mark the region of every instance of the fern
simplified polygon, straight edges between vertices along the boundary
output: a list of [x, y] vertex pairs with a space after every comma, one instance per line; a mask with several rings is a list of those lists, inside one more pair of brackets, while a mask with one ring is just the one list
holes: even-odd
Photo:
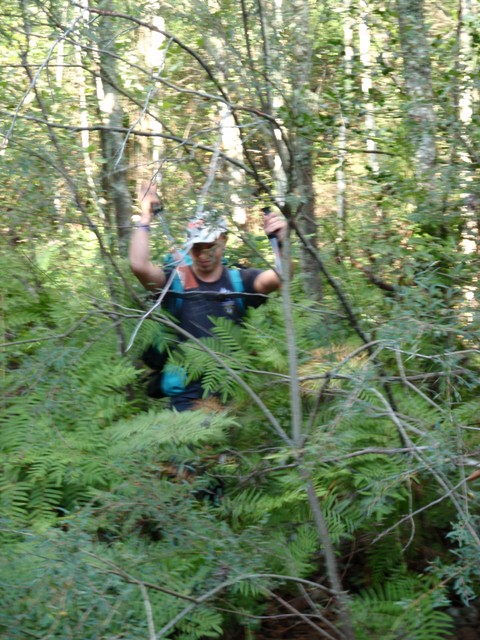
[[[218, 393], [224, 403], [233, 396], [237, 386], [236, 382], [227, 372], [227, 367], [240, 374], [251, 366], [251, 358], [247, 347], [242, 338], [243, 334], [241, 328], [225, 318], [219, 318], [214, 321], [214, 338], [203, 338], [200, 342], [205, 345], [206, 349], [202, 349], [199, 345], [187, 342], [181, 344], [172, 356], [172, 362], [178, 366], [185, 367], [187, 371], [189, 381], [202, 377], [202, 383], [206, 393]], [[225, 368], [219, 362], [219, 358], [225, 363]]]
[[[333, 543], [343, 564], [347, 544], [353, 560], [346, 570], [347, 583], [361, 591], [352, 597], [355, 627], [361, 638], [433, 640], [445, 633], [450, 623], [442, 609], [447, 598], [439, 584], [446, 579], [465, 597], [478, 590], [477, 549], [459, 524], [447, 545], [439, 538], [434, 578], [421, 576], [423, 544], [438, 524], [447, 530], [456, 519], [456, 508], [446, 501], [418, 520], [412, 546], [403, 551], [411, 533], [398, 526], [392, 535], [369, 547], [370, 539], [380, 531], [399, 524], [408, 512], [446, 494], [431, 479], [439, 475], [456, 485], [459, 455], [475, 451], [478, 373], [473, 359], [466, 374], [416, 380], [417, 373], [446, 374], [457, 361], [445, 348], [445, 335], [460, 335], [459, 323], [441, 316], [441, 346], [413, 318], [439, 323], [427, 314], [441, 310], [439, 303], [424, 310], [425, 294], [400, 292], [387, 301], [379, 291], [363, 286], [363, 277], [332, 260], [331, 269], [339, 276], [364, 330], [377, 340], [375, 360], [366, 350], [351, 358], [360, 341], [339, 313], [337, 296], [327, 289], [321, 307], [304, 298], [299, 278], [293, 282], [293, 312], [301, 377], [339, 373], [342, 379], [306, 381], [302, 386], [303, 449], [284, 445], [246, 392], [207, 351], [188, 343], [175, 350], [174, 361], [187, 368], [190, 379], [202, 376], [207, 390], [230, 402], [229, 413], [177, 413], [147, 408], [134, 360], [154, 334], [160, 345], [169, 347], [171, 338], [153, 322], [144, 322], [129, 357], [120, 356], [139, 319], [117, 315], [120, 308], [132, 306], [117, 275], [99, 263], [97, 248], [86, 233], [71, 231], [67, 242], [35, 239], [5, 263], [5, 297], [6, 337], [13, 342], [3, 355], [5, 392], [0, 435], [2, 524], [5, 548], [1, 558], [5, 608], [12, 619], [1, 619], [1, 633], [12, 639], [24, 633], [62, 639], [75, 633], [78, 637], [147, 637], [145, 606], [138, 584], [128, 584], [125, 573], [150, 584], [167, 585], [182, 596], [200, 596], [232, 579], [234, 583], [173, 627], [170, 634], [187, 639], [221, 636], [229, 621], [216, 607], [258, 613], [263, 605], [265, 590], [284, 586], [289, 576], [306, 576], [322, 570], [321, 544], [301, 477], [291, 463], [299, 461], [308, 468]], [[205, 344], [252, 388], [287, 432], [292, 422], [286, 330], [279, 298], [274, 295], [268, 304], [250, 312], [242, 328], [219, 318]], [[151, 589], [149, 597], [157, 630], [185, 608], [183, 599]], [[172, 459], [187, 466], [191, 461], [198, 473], [192, 478], [166, 478], [163, 469]], [[200, 498], [212, 478], [221, 478], [227, 495], [217, 506]], [[419, 450], [419, 461], [406, 452], [380, 454], [362, 451], [405, 448], [398, 421]], [[475, 525], [475, 486], [469, 485], [463, 497]], [[243, 578], [273, 571], [285, 579]], [[403, 375], [416, 374], [407, 387]], [[399, 371], [397, 355], [401, 354], [404, 370]], [[472, 328], [470, 341], [478, 337]]]
[[[359, 640], [375, 638], [381, 638], [387, 640], [399, 640], [404, 637], [413, 640], [443, 640], [446, 633], [452, 630], [453, 624], [451, 618], [439, 608], [446, 603], [443, 594], [443, 587], [431, 587], [428, 581], [422, 578], [396, 576], [394, 580], [378, 585], [374, 588], [363, 590], [354, 601], [353, 610], [359, 632]], [[425, 586], [430, 588], [425, 591]]]
[[178, 445], [186, 444], [193, 445], [200, 445], [205, 443], [223, 441], [226, 429], [235, 425], [235, 421], [224, 414], [207, 414], [201, 411], [193, 411], [186, 413], [178, 413], [167, 410], [159, 412], [152, 410], [124, 422], [119, 422], [107, 432], [111, 442], [111, 450], [114, 455], [142, 450], [157, 445], [165, 445], [171, 443]]
[[308, 577], [314, 571], [315, 561], [319, 548], [318, 533], [314, 527], [310, 524], [303, 524], [295, 528], [285, 529], [285, 531], [277, 531], [272, 533], [272, 549], [273, 553], [272, 572], [299, 577]]
[[286, 347], [287, 343], [284, 324], [281, 312], [281, 306], [279, 302], [272, 303], [272, 300], [269, 304], [254, 310], [250, 313], [245, 323], [243, 331], [243, 338], [245, 349], [251, 353], [255, 353], [259, 355], [262, 362], [260, 369], [264, 369], [268, 371], [286, 371], [288, 366], [287, 351]]
[[0, 479], [1, 516], [3, 520], [7, 515], [15, 521], [24, 519], [29, 501], [29, 494], [31, 487], [29, 483], [25, 482], [12, 482], [5, 476]]
[[[70, 272], [68, 279], [61, 269], [47, 274], [37, 268], [27, 271], [17, 264], [27, 292], [9, 288], [12, 304], [8, 306], [8, 321], [12, 341], [24, 338], [32, 340], [6, 351], [5, 387], [6, 393], [1, 416], [3, 424], [0, 433], [0, 451], [5, 461], [3, 465], [4, 485], [9, 487], [1, 515], [7, 518], [13, 515], [22, 522], [54, 523], [59, 512], [72, 509], [91, 497], [93, 491], [113, 481], [114, 475], [105, 454], [107, 444], [103, 432], [105, 427], [132, 411], [124, 393], [125, 387], [135, 383], [138, 373], [127, 359], [120, 359], [116, 354], [116, 338], [111, 321], [100, 315], [92, 318], [87, 288], [94, 284], [90, 274], [88, 287], [82, 279], [78, 283]], [[30, 312], [35, 313], [35, 323], [31, 322]], [[54, 338], [43, 342], [43, 337]], [[98, 286], [99, 296], [103, 288]]]
[[371, 573], [372, 584], [380, 585], [385, 583], [389, 577], [404, 577], [407, 570], [407, 565], [402, 553], [400, 536], [398, 534], [385, 537], [368, 546], [366, 554], [368, 569]]
[[206, 607], [196, 607], [193, 611], [189, 613], [188, 619], [184, 618], [177, 626], [183, 640], [201, 640], [204, 638], [220, 638], [223, 634], [223, 619], [220, 613]]

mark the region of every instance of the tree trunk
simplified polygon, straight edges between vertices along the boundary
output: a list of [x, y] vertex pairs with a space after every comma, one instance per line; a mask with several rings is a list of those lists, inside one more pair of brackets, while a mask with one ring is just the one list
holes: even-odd
[[[287, 19], [295, 25], [293, 47], [294, 68], [291, 73], [294, 117], [298, 122], [298, 130], [293, 145], [294, 154], [293, 163], [294, 187], [300, 200], [297, 217], [297, 223], [304, 237], [308, 238], [313, 249], [318, 250], [317, 233], [317, 225], [315, 217], [315, 199], [313, 181], [313, 160], [312, 133], [309, 123], [314, 121], [318, 107], [317, 97], [312, 88], [312, 67], [314, 40], [311, 25], [311, 16], [309, 3], [304, 0], [295, 0], [292, 4], [293, 14]], [[302, 273], [305, 290], [311, 299], [321, 302], [323, 295], [323, 287], [317, 261], [309, 251], [301, 254]]]
[[420, 186], [427, 186], [432, 178], [436, 161], [435, 118], [433, 107], [433, 97], [429, 48], [424, 21], [423, 0], [397, 0], [397, 4], [400, 40], [403, 57], [405, 89], [408, 99], [408, 119], [411, 135], [412, 154], [415, 164], [415, 173], [420, 182]]
[[[157, 31], [143, 27], [139, 28], [138, 52], [142, 64], [151, 75], [150, 79], [146, 81], [142, 78], [142, 82], [146, 82], [147, 88], [143, 109], [138, 116], [138, 123], [141, 129], [159, 135], [151, 137], [141, 137], [135, 141], [134, 163], [136, 168], [136, 177], [137, 187], [146, 180], [154, 180], [160, 184], [162, 178], [161, 174], [163, 142], [161, 136], [163, 127], [159, 117], [161, 108], [161, 98], [158, 86], [157, 80], [164, 71], [166, 52], [161, 49], [165, 40], [165, 36]], [[144, 8], [147, 14], [144, 18], [161, 31], [165, 31], [165, 19], [155, 14], [157, 3], [153, 2]]]
[[[468, 254], [478, 252], [480, 248], [480, 221], [478, 215], [480, 208], [480, 194], [475, 190], [474, 183], [475, 171], [470, 154], [467, 152], [467, 148], [473, 148], [471, 132], [472, 120], [474, 109], [474, 80], [476, 69], [473, 60], [471, 24], [475, 17], [470, 0], [460, 0], [460, 9], [458, 33], [459, 44], [458, 49], [459, 91], [457, 108], [458, 112], [461, 135], [457, 137], [456, 143], [460, 145], [460, 150], [459, 154], [461, 162], [460, 178], [464, 204], [462, 211], [465, 222], [463, 230], [462, 245], [463, 250]], [[466, 149], [463, 144], [462, 137], [467, 142]]]
[[[125, 135], [118, 131], [124, 126], [124, 114], [117, 88], [119, 75], [117, 71], [115, 58], [110, 54], [114, 46], [116, 33], [111, 18], [103, 16], [100, 21], [99, 36], [100, 57], [99, 55], [101, 83], [97, 84], [99, 106], [104, 125], [108, 128], [102, 130], [101, 138], [102, 152], [104, 163], [103, 181], [107, 199], [113, 206], [120, 250], [123, 254], [127, 249], [132, 204], [127, 181], [127, 164], [125, 148]], [[104, 9], [112, 9], [110, 5]]]
[[353, 48], [353, 33], [354, 21], [351, 15], [351, 0], [345, 0], [344, 9], [344, 23], [343, 27], [344, 49], [344, 68], [345, 78], [344, 82], [345, 106], [340, 105], [337, 161], [338, 165], [336, 173], [337, 215], [337, 227], [336, 232], [337, 242], [341, 242], [345, 237], [347, 217], [347, 204], [346, 191], [347, 183], [345, 167], [347, 158], [347, 135], [349, 119], [347, 113], [347, 102], [350, 97], [352, 86], [353, 64], [354, 51]]
[[371, 44], [369, 20], [369, 8], [366, 0], [360, 0], [359, 39], [359, 43], [361, 67], [361, 86], [364, 102], [366, 139], [366, 143], [368, 154], [368, 164], [372, 172], [376, 174], [379, 170], [379, 166], [376, 151], [376, 133], [375, 110], [373, 101], [371, 95], [371, 91], [373, 87], [371, 71]]
[[[224, 181], [228, 195], [227, 207], [231, 209], [233, 221], [241, 227], [248, 226], [247, 214], [242, 195], [246, 190], [246, 182], [244, 172], [235, 165], [227, 161], [219, 164], [222, 169], [220, 178]], [[227, 105], [222, 105], [218, 114], [214, 113], [219, 120], [212, 125], [214, 127], [218, 126], [221, 140], [221, 145], [225, 154], [231, 159], [243, 164], [244, 156], [241, 136], [233, 115]], [[228, 87], [228, 64], [225, 58], [224, 45], [222, 39], [211, 36], [207, 42], [208, 50], [216, 61], [216, 65], [223, 84]]]

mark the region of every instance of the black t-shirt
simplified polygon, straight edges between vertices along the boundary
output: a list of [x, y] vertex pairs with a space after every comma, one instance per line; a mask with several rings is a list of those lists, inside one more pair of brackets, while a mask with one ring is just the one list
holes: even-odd
[[[254, 281], [262, 271], [258, 269], [240, 269], [239, 271], [243, 286], [243, 292], [235, 291], [228, 270], [225, 266], [220, 277], [216, 282], [205, 282], [193, 274], [197, 287], [185, 287], [184, 292], [178, 293], [170, 290], [165, 297], [166, 309], [175, 309], [174, 299], [181, 298], [180, 310], [174, 313], [183, 329], [197, 338], [210, 336], [213, 323], [211, 317], [229, 317], [235, 322], [239, 322], [249, 307], [257, 307], [266, 301], [266, 296], [255, 293], [254, 288]], [[167, 278], [171, 275], [167, 272]]]
[[[197, 287], [186, 286], [182, 292], [168, 291], [165, 297], [164, 306], [177, 317], [180, 327], [198, 339], [213, 335], [211, 330], [214, 325], [212, 318], [225, 317], [231, 318], [233, 322], [239, 323], [249, 307], [257, 308], [267, 300], [267, 296], [257, 294], [254, 290], [254, 282], [261, 270], [252, 268], [239, 270], [243, 286], [243, 292], [234, 291], [228, 269], [224, 267], [222, 274], [216, 282], [204, 282], [190, 270]], [[180, 411], [191, 409], [196, 401], [204, 395], [200, 379], [190, 382], [183, 393], [171, 397], [171, 406]], [[172, 272], [166, 271], [167, 280]], [[177, 299], [181, 299], [181, 305], [176, 304]], [[181, 336], [179, 340], [186, 340]]]

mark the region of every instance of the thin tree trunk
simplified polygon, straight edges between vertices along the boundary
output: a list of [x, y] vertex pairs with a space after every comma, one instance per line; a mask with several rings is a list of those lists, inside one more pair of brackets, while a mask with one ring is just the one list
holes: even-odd
[[[349, 119], [345, 108], [340, 107], [340, 117], [338, 140], [338, 165], [336, 173], [337, 199], [337, 241], [341, 242], [345, 237], [347, 217], [347, 204], [346, 191], [347, 183], [345, 167], [347, 156], [347, 145], [348, 139], [347, 135]], [[345, 0], [344, 9], [344, 15], [345, 15], [343, 28], [344, 44], [344, 60], [345, 78], [344, 83], [345, 103], [349, 100], [352, 87], [353, 61], [354, 52], [353, 47], [353, 31], [354, 21], [351, 15], [351, 0]]]
[[[226, 170], [227, 178], [229, 186], [230, 199], [233, 209], [232, 217], [235, 223], [241, 226], [245, 226], [247, 222], [247, 213], [243, 203], [241, 194], [245, 191], [245, 174], [238, 167], [227, 163]], [[221, 121], [222, 146], [228, 156], [242, 163], [244, 162], [243, 152], [241, 138], [233, 116], [224, 105]]]
[[136, 174], [137, 188], [143, 181], [153, 179], [160, 184], [162, 177], [161, 173], [163, 142], [161, 136], [163, 129], [160, 119], [161, 97], [156, 80], [160, 77], [164, 70], [167, 50], [161, 50], [165, 42], [165, 37], [161, 32], [165, 30], [165, 19], [155, 14], [157, 3], [153, 2], [144, 9], [149, 12], [146, 16], [159, 31], [143, 27], [139, 28], [139, 39], [138, 44], [139, 56], [151, 76], [143, 107], [138, 117], [138, 122], [142, 129], [159, 135], [151, 137], [144, 137], [135, 141], [134, 163], [137, 170]]
[[[294, 22], [296, 28], [292, 30], [296, 35], [293, 43], [294, 57], [295, 61], [292, 76], [292, 95], [296, 97], [292, 102], [295, 117], [309, 115], [304, 126], [299, 124], [298, 131], [294, 144], [294, 176], [295, 186], [300, 198], [300, 204], [298, 208], [297, 223], [304, 236], [308, 237], [313, 248], [318, 249], [317, 234], [317, 225], [315, 215], [315, 196], [313, 182], [313, 159], [312, 134], [308, 123], [314, 120], [317, 110], [317, 97], [312, 88], [312, 63], [314, 47], [313, 26], [309, 2], [304, 0], [293, 0], [292, 5], [295, 14], [288, 19]], [[301, 253], [302, 273], [305, 291], [311, 299], [321, 302], [323, 295], [323, 287], [321, 275], [316, 262], [309, 252]]]
[[[245, 193], [246, 187], [245, 173], [236, 166], [228, 162], [218, 165], [223, 168], [221, 177], [226, 182], [229, 202], [234, 222], [241, 227], [248, 225], [247, 212], [241, 195]], [[228, 157], [242, 164], [244, 163], [244, 156], [241, 136], [233, 115], [227, 105], [223, 105], [220, 109], [219, 118], [219, 124], [222, 147]], [[219, 38], [211, 37], [208, 40], [208, 48], [216, 61], [223, 83], [227, 86], [228, 63], [226, 63], [223, 43]]]
[[[471, 25], [475, 17], [471, 0], [460, 0], [459, 7], [458, 48], [459, 94], [457, 107], [462, 136], [470, 149], [473, 145], [470, 132], [474, 107], [474, 75], [476, 70], [473, 60]], [[475, 191], [474, 182], [475, 170], [472, 165], [472, 159], [463, 144], [461, 138], [456, 142], [461, 145], [459, 154], [462, 165], [460, 172], [461, 187], [464, 191], [463, 196], [464, 204], [462, 211], [465, 222], [462, 240], [462, 249], [468, 254], [478, 252], [480, 248], [480, 221], [478, 215], [480, 208], [480, 197]]]
[[83, 154], [84, 168], [86, 179], [91, 197], [94, 203], [101, 220], [105, 221], [105, 215], [102, 208], [96, 187], [94, 166], [90, 154], [89, 149], [91, 142], [90, 138], [89, 123], [87, 101], [87, 89], [82, 57], [81, 47], [75, 43], [75, 59], [77, 67], [77, 74], [76, 76], [78, 88], [79, 110], [79, 124], [81, 128], [80, 135]]
[[[298, 147], [296, 160], [297, 168], [296, 172], [302, 203], [297, 216], [297, 222], [304, 236], [309, 238], [313, 247], [318, 250], [317, 235], [317, 224], [315, 216], [315, 199], [313, 179], [312, 152], [310, 148], [310, 143], [300, 136], [297, 141]], [[305, 291], [311, 299], [320, 302], [323, 297], [323, 284], [316, 260], [307, 252], [301, 253], [302, 275]]]
[[[110, 53], [115, 42], [115, 31], [111, 18], [104, 16], [99, 22], [100, 71], [101, 83], [101, 92], [98, 96], [100, 110], [106, 129], [102, 131], [101, 139], [104, 162], [104, 185], [107, 191], [106, 195], [108, 201], [113, 203], [118, 239], [121, 252], [126, 252], [128, 239], [132, 204], [127, 181], [127, 157], [125, 151], [124, 136], [114, 130], [124, 126], [124, 114], [118, 92], [115, 87], [118, 83], [118, 76], [115, 59]], [[107, 9], [114, 8], [108, 3]]]
[[296, 337], [292, 313], [292, 302], [290, 292], [289, 266], [290, 258], [290, 244], [287, 239], [283, 261], [284, 280], [282, 287], [282, 300], [285, 320], [289, 361], [291, 410], [292, 416], [292, 442], [296, 458], [298, 462], [299, 474], [303, 481], [313, 519], [322, 548], [328, 579], [337, 604], [342, 633], [344, 640], [356, 640], [351, 619], [350, 604], [347, 593], [343, 590], [335, 550], [332, 543], [326, 520], [309, 471], [305, 464], [303, 451], [305, 436], [303, 428], [301, 397], [298, 376], [298, 363]]
[[423, 0], [397, 0], [397, 4], [400, 40], [403, 57], [405, 89], [408, 99], [408, 120], [411, 133], [412, 153], [414, 159], [416, 175], [420, 182], [420, 186], [424, 187], [431, 185], [436, 159], [435, 124], [435, 116], [433, 108], [433, 97], [429, 48], [424, 19]]
[[376, 174], [380, 170], [376, 153], [377, 149], [376, 144], [376, 126], [374, 104], [371, 95], [373, 85], [371, 71], [371, 44], [369, 20], [369, 8], [366, 0], [360, 0], [359, 40], [360, 57], [361, 67], [361, 87], [364, 101], [365, 119], [366, 141], [368, 156], [368, 163], [372, 172]]

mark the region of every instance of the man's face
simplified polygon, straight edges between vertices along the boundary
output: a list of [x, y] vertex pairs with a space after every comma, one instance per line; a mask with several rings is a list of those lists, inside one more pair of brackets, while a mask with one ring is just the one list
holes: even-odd
[[200, 276], [203, 274], [207, 275], [213, 272], [221, 262], [225, 246], [225, 237], [220, 237], [215, 242], [209, 243], [195, 243], [191, 248], [190, 253], [196, 273]]

